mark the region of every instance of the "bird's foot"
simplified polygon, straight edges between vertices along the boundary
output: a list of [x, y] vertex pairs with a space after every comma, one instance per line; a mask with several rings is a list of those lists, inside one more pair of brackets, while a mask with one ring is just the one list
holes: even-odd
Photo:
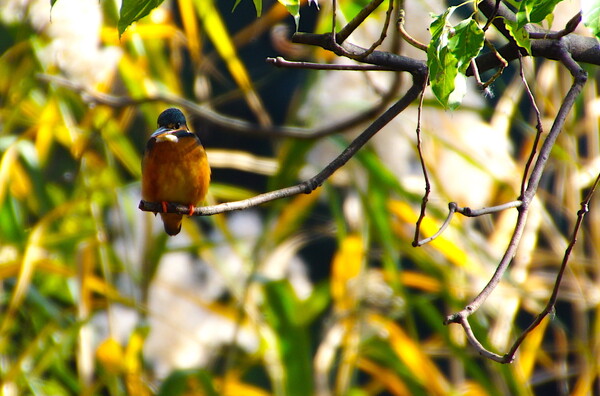
[[189, 211], [188, 215], [190, 216], [194, 216], [193, 215], [195, 211], [195, 206], [193, 205], [188, 205]]
[[167, 213], [167, 202], [165, 201], [161, 201], [162, 209], [162, 213]]

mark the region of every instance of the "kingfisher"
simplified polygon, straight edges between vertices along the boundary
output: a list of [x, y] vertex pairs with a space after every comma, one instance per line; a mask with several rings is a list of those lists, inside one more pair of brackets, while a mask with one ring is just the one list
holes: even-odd
[[171, 236], [177, 235], [181, 230], [182, 214], [166, 213], [168, 201], [189, 206], [189, 215], [193, 214], [195, 206], [205, 198], [209, 185], [211, 171], [204, 148], [197, 134], [189, 130], [184, 114], [178, 108], [169, 108], [160, 114], [157, 121], [158, 127], [152, 134], [147, 142], [142, 162], [142, 199], [151, 202], [160, 202], [164, 213], [160, 213], [166, 233]]

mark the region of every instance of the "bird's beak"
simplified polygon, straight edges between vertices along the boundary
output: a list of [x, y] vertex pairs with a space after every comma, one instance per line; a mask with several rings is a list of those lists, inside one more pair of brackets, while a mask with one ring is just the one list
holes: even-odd
[[151, 138], [155, 138], [157, 142], [163, 142], [167, 141], [176, 143], [178, 140], [177, 136], [176, 136], [172, 134], [173, 130], [170, 129], [165, 127], [160, 127], [152, 133]]

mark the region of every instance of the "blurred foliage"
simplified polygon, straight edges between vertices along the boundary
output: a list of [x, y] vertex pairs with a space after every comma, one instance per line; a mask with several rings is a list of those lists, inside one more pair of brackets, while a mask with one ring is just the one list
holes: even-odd
[[[375, 104], [381, 83], [374, 74], [325, 72], [273, 69], [263, 58], [280, 55], [327, 62], [333, 58], [322, 51], [294, 47], [277, 28], [295, 29], [295, 22], [281, 2], [231, 2], [199, 0], [168, 0], [125, 30], [116, 2], [87, 0], [5, 0], [0, 10], [0, 387], [5, 395], [153, 395], [418, 395], [465, 394], [470, 395], [597, 394], [600, 372], [600, 203], [596, 195], [572, 256], [554, 317], [543, 322], [523, 343], [515, 363], [502, 366], [474, 355], [458, 326], [443, 326], [444, 315], [461, 308], [487, 282], [513, 228], [513, 211], [481, 219], [455, 218], [443, 237], [421, 248], [410, 247], [424, 184], [414, 150], [415, 111], [410, 109], [317, 191], [243, 212], [184, 221], [182, 234], [172, 239], [163, 234], [159, 219], [138, 210], [141, 153], [160, 111], [183, 97], [231, 119], [231, 128], [217, 126], [186, 109], [209, 154], [213, 175], [208, 203], [242, 199], [267, 190], [287, 186], [317, 172], [351, 141], [345, 133], [317, 140], [254, 137], [235, 132], [235, 120], [240, 118], [266, 126], [276, 124], [316, 127]], [[482, 98], [454, 113], [445, 113], [430, 95], [425, 98], [423, 128], [425, 153], [434, 187], [422, 233], [432, 235], [444, 219], [447, 201], [488, 206], [514, 199], [534, 137], [535, 120], [518, 73], [508, 71], [496, 84], [496, 98]], [[508, 277], [472, 321], [473, 330], [489, 347], [502, 352], [540, 310], [549, 295], [581, 198], [600, 168], [596, 69], [589, 68], [591, 77], [558, 142], [522, 244]], [[530, 62], [527, 75], [545, 124], [549, 124], [571, 80], [554, 62]], [[330, 6], [321, 1], [319, 10], [302, 2], [299, 30], [324, 32], [331, 25]], [[350, 20], [365, 1], [340, 1], [340, 20]], [[414, 16], [412, 28], [425, 32], [431, 21]], [[382, 26], [384, 8], [368, 19], [372, 27]], [[432, 10], [421, 4], [425, 12], [443, 13], [446, 4]], [[358, 40], [374, 41], [367, 30]], [[264, 9], [257, 20], [257, 4]]]

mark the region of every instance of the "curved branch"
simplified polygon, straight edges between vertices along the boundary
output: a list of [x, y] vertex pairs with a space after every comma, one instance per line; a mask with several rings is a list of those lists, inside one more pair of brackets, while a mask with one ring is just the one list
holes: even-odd
[[[338, 169], [346, 163], [381, 129], [413, 102], [417, 99], [424, 86], [424, 76], [413, 76], [413, 84], [402, 97], [371, 124], [337, 157], [331, 163], [315, 176], [303, 182], [293, 186], [261, 194], [248, 199], [209, 206], [195, 208], [193, 215], [198, 216], [204, 216], [245, 209], [275, 200], [303, 193], [308, 194], [320, 186]], [[159, 212], [163, 211], [161, 202], [149, 202], [141, 200], [138, 208], [144, 211]], [[189, 206], [174, 203], [167, 203], [167, 213], [189, 214]]]
[[577, 241], [577, 237], [585, 215], [589, 212], [589, 203], [600, 183], [600, 173], [588, 193], [580, 205], [581, 207], [577, 214], [577, 219], [572, 232], [570, 241], [564, 253], [560, 268], [558, 272], [551, 296], [547, 304], [543, 310], [521, 334], [515, 341], [510, 350], [503, 358], [507, 361], [512, 361], [519, 347], [528, 334], [536, 328], [547, 315], [553, 311], [557, 300], [560, 284], [571, 253]]

